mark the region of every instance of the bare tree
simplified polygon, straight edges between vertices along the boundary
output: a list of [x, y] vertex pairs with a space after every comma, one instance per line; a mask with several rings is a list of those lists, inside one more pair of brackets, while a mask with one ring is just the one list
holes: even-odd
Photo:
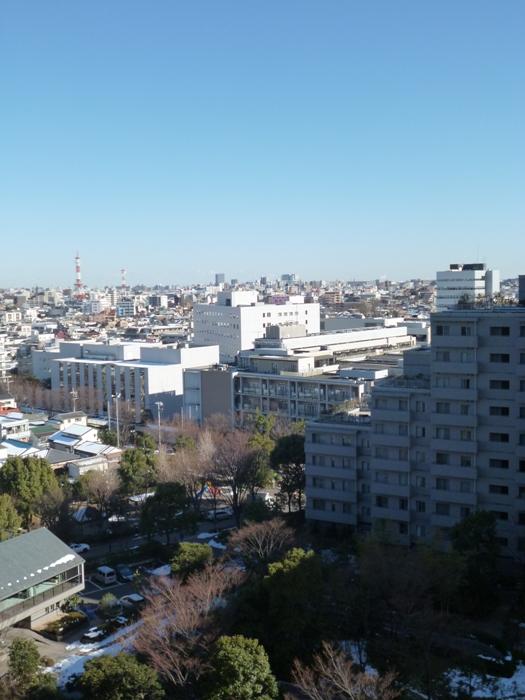
[[176, 687], [185, 689], [185, 697], [189, 697], [189, 686], [198, 679], [206, 669], [205, 659], [212, 644], [220, 633], [214, 622], [214, 612], [221, 604], [226, 593], [239, 584], [242, 577], [240, 573], [220, 566], [208, 565], [205, 569], [190, 576], [184, 585], [175, 579], [159, 580], [145, 595], [147, 603], [141, 614], [141, 624], [134, 639], [134, 646], [137, 652], [147, 657], [150, 663], [161, 676]]
[[294, 531], [286, 525], [285, 521], [279, 518], [259, 523], [249, 523], [232, 534], [229, 541], [232, 550], [240, 552], [247, 565], [255, 569], [266, 566], [270, 562], [278, 558], [281, 554], [292, 546], [294, 541]]
[[85, 484], [88, 500], [94, 503], [97, 507], [101, 514], [109, 512], [111, 504], [115, 497], [120, 487], [120, 481], [117, 473], [113, 468], [106, 471], [90, 471], [85, 476]]
[[219, 437], [215, 457], [216, 478], [218, 482], [229, 487], [230, 491], [225, 497], [232, 507], [237, 526], [240, 525], [242, 507], [250, 492], [253, 481], [253, 471], [256, 467], [254, 450], [249, 444], [250, 434], [240, 430], [233, 430]]
[[394, 700], [400, 696], [400, 692], [395, 688], [395, 675], [391, 673], [382, 676], [362, 672], [342, 650], [331, 644], [324, 642], [320, 653], [315, 655], [311, 666], [307, 666], [297, 660], [294, 662], [292, 676], [295, 683], [308, 700]]

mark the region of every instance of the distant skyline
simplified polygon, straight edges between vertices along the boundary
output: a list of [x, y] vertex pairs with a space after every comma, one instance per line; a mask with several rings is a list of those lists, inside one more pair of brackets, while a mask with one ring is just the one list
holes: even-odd
[[295, 271], [304, 279], [432, 278], [452, 262], [483, 261], [509, 278], [525, 271], [525, 4], [522, 0], [442, 0], [428, 4], [415, 0], [267, 0], [261, 4], [231, 0], [154, 0], [119, 0], [72, 3], [65, 0], [4, 0], [0, 9], [0, 92], [3, 109], [0, 136], [0, 286], [72, 286], [74, 279], [74, 255], [79, 250], [87, 286], [118, 285], [121, 267], [127, 268], [129, 284], [211, 282], [216, 271], [243, 280]]

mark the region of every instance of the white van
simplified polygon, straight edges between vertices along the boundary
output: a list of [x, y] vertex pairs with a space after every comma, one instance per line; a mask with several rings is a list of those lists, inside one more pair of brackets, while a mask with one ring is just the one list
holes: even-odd
[[97, 568], [97, 569], [93, 577], [96, 581], [105, 585], [116, 583], [117, 579], [116, 571], [108, 566], [101, 566]]

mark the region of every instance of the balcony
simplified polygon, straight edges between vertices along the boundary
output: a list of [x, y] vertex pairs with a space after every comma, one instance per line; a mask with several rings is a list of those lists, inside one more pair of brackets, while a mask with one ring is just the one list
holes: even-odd
[[390, 483], [374, 482], [370, 486], [371, 493], [375, 495], [380, 495], [401, 497], [410, 498], [410, 486]]
[[391, 520], [399, 522], [410, 522], [410, 510], [401, 510], [398, 508], [384, 508], [373, 505], [371, 509], [371, 515], [372, 519]]
[[29, 616], [31, 611], [47, 601], [60, 596], [67, 591], [78, 588], [82, 583], [82, 577], [78, 576], [71, 580], [58, 584], [47, 590], [32, 597], [22, 601], [7, 608], [0, 612], [0, 629], [3, 625], [3, 623], [12, 619], [27, 611]]
[[449, 348], [454, 349], [458, 348], [461, 349], [476, 349], [478, 346], [478, 335], [464, 336], [439, 336], [434, 333], [432, 336], [432, 348], [447, 349]]
[[409, 447], [409, 435], [390, 434], [384, 433], [373, 433], [373, 438], [374, 444], [387, 446], [392, 447]]
[[373, 414], [374, 422], [385, 421], [391, 421], [408, 422], [410, 417], [410, 413], [408, 409], [403, 410], [392, 408], [394, 409], [379, 409], [373, 408]]
[[467, 492], [467, 493], [455, 490], [451, 490], [431, 489], [430, 495], [432, 500], [436, 502], [443, 502], [475, 507], [477, 504], [477, 494], [472, 492]]
[[476, 414], [466, 415], [455, 413], [444, 413], [432, 412], [431, 417], [431, 425], [441, 425], [463, 427], [476, 427], [478, 423], [478, 418]]
[[433, 399], [443, 400], [474, 401], [477, 399], [478, 391], [474, 388], [465, 389], [458, 387], [438, 387], [434, 386], [431, 390], [431, 395]]

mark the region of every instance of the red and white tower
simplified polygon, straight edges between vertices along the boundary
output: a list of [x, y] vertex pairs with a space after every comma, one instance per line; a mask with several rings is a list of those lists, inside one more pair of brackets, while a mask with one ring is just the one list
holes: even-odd
[[85, 295], [84, 290], [84, 286], [82, 282], [81, 276], [81, 272], [80, 257], [78, 251], [75, 258], [75, 297], [80, 300], [84, 298]]

